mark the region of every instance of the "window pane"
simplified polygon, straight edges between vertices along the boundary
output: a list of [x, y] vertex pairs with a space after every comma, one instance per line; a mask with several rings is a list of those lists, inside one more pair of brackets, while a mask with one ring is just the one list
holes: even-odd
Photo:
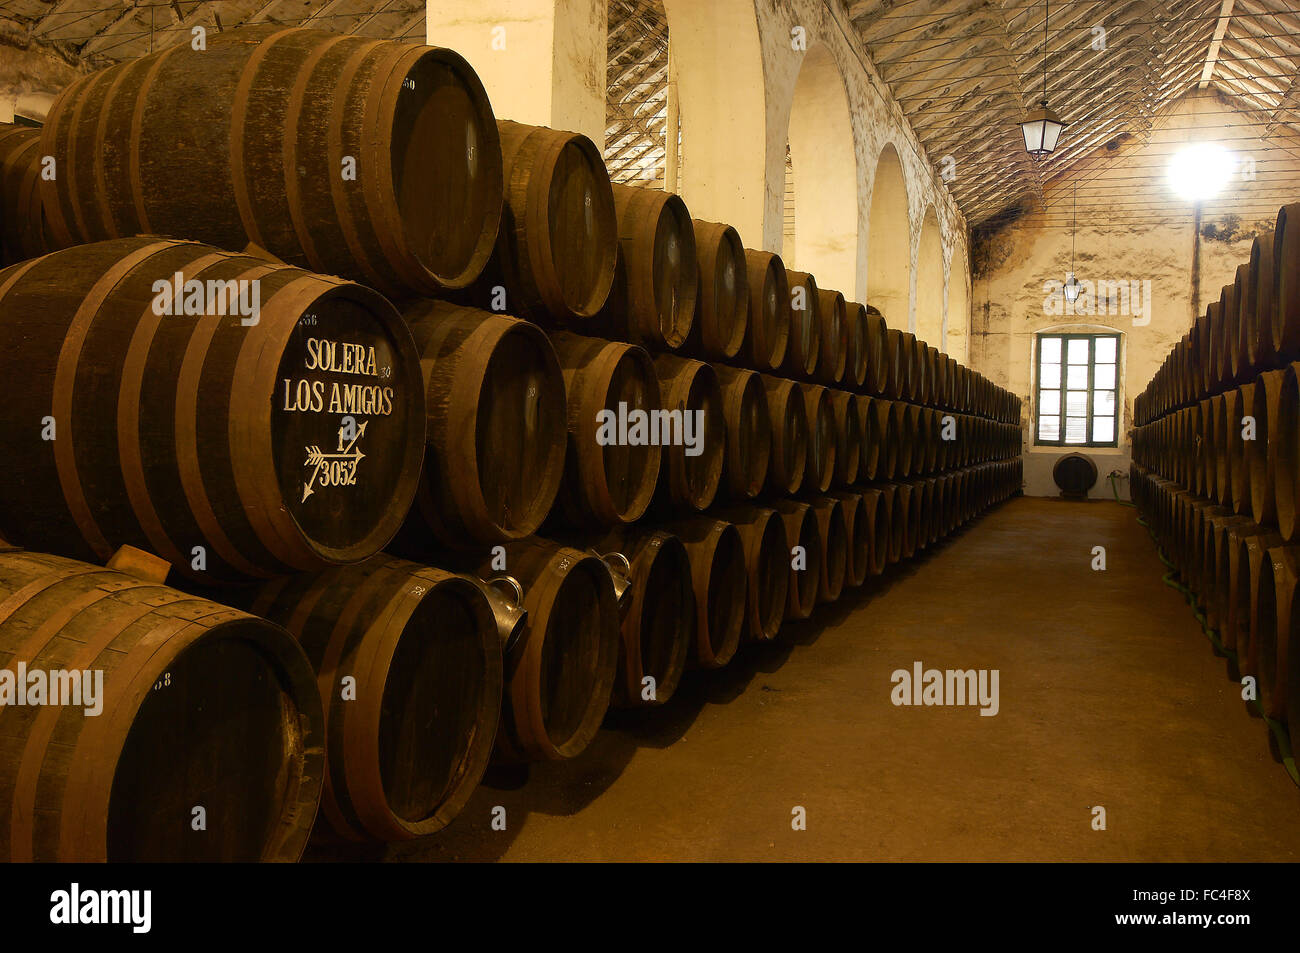
[[1061, 370], [1059, 364], [1050, 365], [1044, 364], [1041, 369], [1041, 373], [1040, 386], [1044, 388], [1059, 388], [1061, 384]]
[[1041, 392], [1040, 397], [1040, 406], [1039, 410], [1040, 414], [1053, 415], [1059, 415], [1060, 411], [1060, 390], [1046, 390]]
[[1095, 342], [1095, 359], [1098, 364], [1116, 362], [1116, 349], [1117, 339], [1113, 337], [1098, 337]]
[[1112, 390], [1098, 390], [1094, 392], [1094, 407], [1093, 411], [1094, 415], [1108, 416], [1113, 417], [1115, 414], [1115, 392]]
[[1056, 441], [1060, 439], [1060, 421], [1058, 416], [1040, 416], [1039, 423], [1039, 440], [1044, 441]]
[[1087, 391], [1068, 391], [1066, 398], [1066, 414], [1070, 416], [1087, 417]]
[[1073, 339], [1068, 341], [1068, 363], [1072, 365], [1080, 364], [1087, 365], [1089, 357], [1089, 341], [1086, 339]]
[[1115, 389], [1116, 371], [1116, 366], [1113, 364], [1097, 364], [1094, 370], [1094, 386], [1098, 388]]
[[1087, 364], [1080, 365], [1068, 364], [1067, 377], [1067, 387], [1071, 389], [1079, 389], [1086, 390], [1088, 386], [1088, 368]]
[[1060, 363], [1061, 355], [1061, 339], [1045, 337], [1041, 339], [1041, 360], [1045, 363]]
[[1108, 443], [1114, 441], [1115, 437], [1114, 424], [1114, 417], [1106, 416], [1108, 417], [1094, 417], [1093, 422], [1093, 434], [1092, 438], [1093, 442], [1104, 443]]
[[1065, 431], [1065, 442], [1068, 444], [1078, 444], [1086, 442], [1087, 421], [1086, 418], [1077, 418], [1067, 417]]

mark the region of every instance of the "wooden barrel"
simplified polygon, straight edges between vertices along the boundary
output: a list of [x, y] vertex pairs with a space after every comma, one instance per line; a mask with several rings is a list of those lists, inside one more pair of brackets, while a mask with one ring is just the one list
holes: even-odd
[[[0, 858], [7, 862], [296, 861], [305, 846], [321, 795], [325, 737], [321, 701], [308, 660], [291, 636], [274, 623], [162, 586], [166, 566], [134, 575], [54, 556], [19, 551], [0, 554], [0, 654], [26, 694], [38, 672], [63, 682], [63, 705], [8, 703], [0, 711]], [[195, 805], [205, 808], [206, 831], [192, 830]], [[153, 557], [138, 552], [128, 562], [148, 566]], [[80, 673], [80, 685], [62, 681], [70, 673]]]
[[[1205, 572], [1213, 587], [1212, 610], [1214, 617], [1213, 626], [1218, 632], [1225, 645], [1234, 624], [1234, 593], [1231, 576], [1230, 548], [1237, 544], [1231, 533], [1253, 523], [1248, 517], [1229, 514], [1210, 517], [1208, 532], [1209, 541]], [[1131, 486], [1131, 493], [1137, 500], [1139, 491]], [[1235, 651], [1235, 630], [1232, 634]]]
[[[1250, 443], [1242, 438], [1244, 424], [1242, 418], [1253, 413], [1256, 389], [1263, 389], [1256, 381], [1248, 381], [1237, 389], [1235, 421], [1229, 440], [1231, 474], [1229, 479], [1232, 492], [1232, 508], [1235, 513], [1251, 514], [1250, 482], [1251, 478]], [[1170, 438], [1175, 446], [1173, 453], [1178, 454], [1177, 443], [1177, 427], [1182, 411], [1176, 411], [1170, 424]], [[1261, 432], [1256, 426], [1256, 439], [1266, 434], [1266, 430]]]
[[873, 434], [878, 447], [878, 467], [875, 475], [878, 479], [891, 480], [899, 475], [898, 464], [898, 428], [901, 424], [902, 411], [900, 403], [882, 398], [874, 398], [870, 406], [873, 416]]
[[731, 523], [740, 534], [743, 546], [746, 581], [744, 636], [747, 640], [763, 642], [774, 639], [785, 616], [791, 579], [791, 547], [787, 538], [785, 520], [775, 510], [753, 505], [726, 507], [716, 514]]
[[843, 294], [838, 291], [819, 288], [817, 292], [820, 348], [820, 353], [816, 370], [816, 379], [831, 386], [845, 381], [850, 348], [850, 318], [847, 304]]
[[935, 491], [935, 482], [931, 477], [917, 481], [921, 498], [916, 548], [919, 550], [927, 548], [935, 540], [934, 523], [936, 510]]
[[904, 332], [903, 337], [903, 350], [910, 360], [910, 371], [909, 386], [905, 396], [911, 402], [920, 404], [925, 401], [928, 384], [925, 361], [926, 351], [926, 343], [910, 332]]
[[822, 493], [828, 490], [834, 480], [837, 446], [835, 416], [829, 389], [820, 385], [808, 383], [798, 385], [803, 399], [808, 428], [807, 459], [802, 486], [807, 492]]
[[459, 813], [488, 767], [503, 700], [502, 646], [490, 604], [479, 584], [466, 577], [381, 554], [359, 565], [281, 578], [239, 599], [242, 606], [287, 628], [297, 639], [315, 671], [328, 729], [322, 815], [336, 835], [347, 840], [403, 841], [440, 831]]
[[846, 554], [844, 583], [853, 588], [862, 585], [872, 568], [874, 538], [872, 521], [860, 492], [840, 490], [828, 494], [840, 503], [846, 531]]
[[835, 451], [834, 455], [833, 486], [847, 486], [857, 481], [860, 466], [860, 461], [863, 450], [862, 412], [859, 407], [859, 396], [845, 391], [827, 388], [833, 413]]
[[[1253, 614], [1253, 607], [1250, 561], [1250, 551], [1247, 545], [1249, 539], [1271, 531], [1258, 526], [1248, 517], [1242, 517], [1243, 522], [1230, 526], [1227, 531], [1227, 557], [1229, 569], [1229, 600], [1225, 603], [1224, 624], [1219, 630], [1224, 647], [1237, 653], [1241, 664], [1249, 648], [1251, 619]], [[1164, 506], [1168, 509], [1167, 497]]]
[[599, 150], [584, 134], [498, 120], [505, 176], [505, 198], [501, 226], [493, 256], [477, 283], [460, 296], [470, 304], [496, 311], [503, 310], [545, 324], [578, 325], [597, 315], [606, 304], [613, 285], [618, 254], [618, 225], [611, 183]]
[[789, 292], [789, 333], [787, 349], [783, 368], [786, 375], [798, 380], [811, 379], [816, 375], [821, 357], [821, 331], [820, 298], [815, 280], [812, 274], [786, 269]]
[[408, 304], [403, 313], [420, 349], [426, 384], [428, 450], [415, 506], [402, 535], [406, 538], [431, 535], [440, 545], [458, 547], [522, 538], [537, 531], [552, 507], [563, 473], [567, 434], [564, 378], [550, 341], [536, 324], [425, 298]]
[[[1269, 421], [1270, 431], [1268, 435], [1271, 470], [1269, 478], [1273, 491], [1276, 522], [1282, 540], [1290, 542], [1300, 539], [1300, 377], [1300, 364], [1293, 363], [1283, 370], [1276, 408]], [[1238, 427], [1235, 434], [1239, 438], [1240, 432]]]
[[747, 499], [757, 496], [767, 481], [773, 438], [766, 392], [760, 375], [752, 371], [714, 363], [713, 368], [721, 389], [723, 418], [725, 423], [725, 453], [721, 487], [724, 496]]
[[828, 495], [810, 497], [807, 501], [817, 520], [819, 541], [821, 549], [817, 602], [828, 603], [838, 600], [848, 575], [850, 557], [849, 552], [850, 539], [848, 522], [844, 510], [844, 504], [836, 497]]
[[1273, 248], [1274, 234], [1270, 232], [1257, 235], [1252, 243], [1249, 265], [1249, 276], [1241, 309], [1245, 330], [1248, 366], [1254, 370], [1262, 370], [1274, 365], [1276, 356], [1273, 334], [1274, 299]]
[[858, 518], [866, 521], [870, 529], [871, 542], [869, 574], [880, 575], [890, 560], [890, 510], [893, 499], [893, 490], [887, 487], [866, 489], [861, 491], [862, 506]]
[[0, 124], [0, 267], [46, 254], [57, 247], [50, 232], [40, 194], [40, 179], [42, 168], [41, 131], [33, 127]]
[[759, 371], [777, 371], [783, 366], [788, 348], [791, 322], [790, 307], [790, 293], [786, 269], [780, 257], [771, 253], [746, 248], [745, 252], [749, 293], [749, 317], [741, 353], [747, 366]]
[[700, 511], [711, 505], [717, 493], [723, 472], [728, 427], [724, 415], [723, 400], [717, 377], [710, 364], [660, 353], [653, 361], [659, 383], [665, 422], [658, 431], [663, 444], [658, 493], [668, 508]]
[[387, 300], [365, 287], [193, 243], [142, 237], [78, 246], [0, 271], [0, 372], [13, 390], [0, 414], [0, 436], [15, 456], [0, 484], [0, 533], [17, 542], [99, 562], [124, 543], [152, 551], [201, 582], [267, 576], [361, 561], [385, 546], [400, 525], [416, 491], [424, 448], [425, 404], [417, 350], [410, 332]]
[[1229, 508], [1232, 504], [1232, 457], [1234, 441], [1240, 444], [1240, 423], [1237, 408], [1238, 391], [1234, 388], [1228, 390], [1212, 399], [1211, 403], [1213, 440], [1212, 456], [1215, 469], [1216, 500]]
[[785, 499], [773, 501], [772, 506], [784, 522], [787, 543], [791, 551], [791, 558], [787, 561], [789, 580], [784, 618], [789, 621], [809, 618], [819, 598], [822, 570], [822, 545], [820, 527], [814, 510], [806, 503]]
[[856, 394], [853, 401], [853, 413], [857, 416], [860, 445], [858, 468], [858, 480], [868, 482], [876, 479], [880, 463], [881, 449], [879, 427], [877, 420], [876, 404], [883, 401], [863, 394]]
[[613, 190], [618, 222], [619, 252], [614, 283], [599, 320], [603, 329], [612, 336], [642, 345], [653, 350], [675, 350], [685, 345], [694, 321], [699, 274], [692, 220], [681, 198], [672, 192], [615, 184]]
[[882, 499], [882, 506], [887, 505], [889, 532], [889, 563], [896, 563], [905, 558], [906, 550], [908, 518], [912, 489], [910, 485], [902, 483], [892, 483], [881, 488], [887, 499]]
[[1259, 374], [1251, 411], [1256, 423], [1256, 438], [1252, 441], [1246, 441], [1249, 472], [1251, 513], [1257, 523], [1266, 524], [1275, 522], [1274, 476], [1276, 445], [1281, 439], [1276, 426], [1271, 420], [1278, 415], [1284, 372], [1277, 370]]
[[870, 316], [866, 306], [856, 302], [846, 301], [846, 365], [843, 380], [845, 388], [857, 391], [865, 387], [868, 379], [870, 366], [870, 351], [872, 331]]
[[1300, 202], [1281, 207], [1277, 217], [1272, 242], [1273, 258], [1272, 319], [1271, 323], [1273, 348], [1279, 359], [1290, 360], [1300, 359]]
[[1245, 309], [1253, 306], [1250, 296], [1250, 267], [1248, 262], [1239, 265], [1235, 273], [1233, 292], [1233, 311], [1231, 325], [1231, 337], [1229, 341], [1229, 379], [1224, 382], [1224, 386], [1233, 386], [1251, 376], [1253, 368], [1250, 363], [1250, 344], [1248, 340], [1252, 318], [1245, 313]]
[[924, 459], [924, 435], [922, 431], [921, 418], [922, 408], [916, 404], [899, 402], [895, 406], [895, 420], [899, 446], [899, 473], [904, 476], [912, 476], [919, 473]]
[[[659, 474], [662, 447], [650, 441], [649, 413], [662, 407], [656, 370], [649, 354], [638, 346], [554, 331], [551, 336], [565, 381], [568, 422], [568, 449], [556, 516], [581, 529], [633, 522], [644, 514], [652, 500]], [[639, 433], [634, 427], [634, 411], [644, 422]]]
[[933, 348], [931, 356], [933, 371], [933, 390], [931, 404], [937, 407], [949, 407], [948, 394], [949, 383], [948, 379], [949, 367], [947, 355]]
[[1300, 653], [1300, 622], [1296, 614], [1300, 607], [1300, 546], [1279, 546], [1269, 549], [1275, 597], [1275, 627], [1271, 644], [1262, 641], [1258, 654], [1260, 681], [1270, 680], [1267, 691], [1261, 690], [1261, 702], [1266, 692], [1271, 701], [1264, 709], [1267, 715], [1288, 725], [1300, 724], [1300, 663], [1295, 656]]
[[890, 361], [888, 351], [887, 327], [883, 315], [875, 308], [868, 304], [866, 310], [865, 348], [867, 356], [867, 375], [863, 385], [866, 391], [873, 395], [884, 395], [888, 385]]
[[1219, 300], [1219, 320], [1211, 329], [1211, 357], [1210, 392], [1216, 391], [1226, 386], [1232, 380], [1231, 355], [1231, 348], [1238, 330], [1237, 319], [1236, 286], [1233, 282], [1221, 287], [1221, 294]]
[[887, 328], [885, 334], [885, 380], [882, 395], [892, 400], [904, 399], [911, 389], [911, 355], [905, 348], [906, 344], [905, 333], [893, 328]]
[[907, 491], [904, 495], [904, 501], [906, 505], [902, 557], [910, 558], [925, 545], [921, 535], [922, 525], [922, 510], [924, 499], [924, 489], [920, 481], [910, 481], [903, 485]]
[[919, 416], [917, 437], [921, 451], [919, 473], [932, 473], [936, 468], [941, 441], [941, 414], [931, 407], [927, 406], [919, 408]]
[[665, 527], [680, 538], [689, 559], [693, 596], [694, 639], [690, 654], [695, 665], [706, 669], [722, 668], [731, 661], [739, 645], [747, 619], [747, 563], [745, 547], [746, 529], [710, 515], [675, 521]]
[[699, 280], [694, 320], [686, 349], [695, 356], [711, 359], [729, 359], [737, 356], [745, 339], [750, 313], [749, 271], [746, 253], [736, 230], [728, 225], [695, 219], [693, 224]]
[[1281, 543], [1276, 534], [1266, 533], [1244, 538], [1248, 564], [1250, 595], [1249, 623], [1246, 643], [1238, 645], [1238, 663], [1240, 674], [1255, 676], [1259, 703], [1266, 714], [1275, 717], [1276, 710], [1273, 689], [1276, 682], [1276, 659], [1278, 623], [1277, 612], [1277, 596], [1273, 562], [1270, 551]]
[[[561, 760], [579, 755], [594, 738], [609, 704], [616, 675], [621, 640], [618, 602], [608, 567], [596, 555], [535, 537], [505, 544], [505, 571], [516, 578], [524, 589], [524, 606], [528, 614], [521, 636], [504, 664], [506, 682], [500, 730], [497, 735], [496, 756], [503, 761]], [[481, 565], [478, 574], [484, 578], [500, 571], [491, 558]]]
[[1215, 368], [1213, 346], [1214, 336], [1221, 320], [1221, 301], [1215, 300], [1208, 304], [1204, 315], [1198, 319], [1194, 328], [1195, 348], [1198, 358], [1199, 379], [1195, 381], [1197, 398], [1209, 392], [1214, 383], [1214, 372]]
[[811, 439], [803, 392], [799, 385], [789, 379], [760, 375], [766, 395], [772, 434], [771, 454], [768, 472], [768, 488], [773, 494], [784, 495], [796, 492], [803, 483]]
[[591, 548], [598, 553], [619, 552], [629, 561], [630, 583], [621, 610], [621, 637], [612, 704], [621, 708], [655, 707], [668, 701], [675, 692], [696, 639], [696, 611], [691, 565], [684, 543], [672, 532], [638, 526], [615, 530]]
[[59, 175], [40, 184], [53, 235], [62, 245], [142, 234], [181, 234], [226, 248], [242, 248], [251, 242], [292, 264], [356, 279], [385, 292], [427, 294], [468, 285], [487, 263], [501, 221], [503, 188], [501, 144], [486, 92], [469, 64], [452, 50], [268, 24], [210, 34], [203, 51], [184, 43], [83, 77], [66, 88], [49, 109], [41, 149], [56, 160]]

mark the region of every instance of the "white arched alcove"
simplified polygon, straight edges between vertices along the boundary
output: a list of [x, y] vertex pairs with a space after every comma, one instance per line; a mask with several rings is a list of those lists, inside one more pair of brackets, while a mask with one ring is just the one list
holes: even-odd
[[911, 271], [911, 232], [906, 185], [898, 154], [892, 144], [886, 144], [878, 157], [872, 183], [869, 219], [866, 302], [880, 310], [890, 328], [909, 329]]
[[819, 287], [838, 289], [851, 299], [855, 296], [858, 235], [857, 194], [858, 179], [852, 122], [843, 76], [828, 47], [816, 43], [804, 54], [794, 89], [789, 122], [789, 135], [795, 216], [794, 249], [781, 249], [802, 270], [815, 274]]
[[942, 240], [939, 223], [932, 205], [924, 216], [919, 241], [917, 257], [917, 270], [915, 334], [928, 344], [943, 348], [944, 277]]

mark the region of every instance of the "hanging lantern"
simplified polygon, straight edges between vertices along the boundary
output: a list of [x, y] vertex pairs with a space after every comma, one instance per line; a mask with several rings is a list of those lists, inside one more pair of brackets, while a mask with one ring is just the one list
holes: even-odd
[[1080, 285], [1073, 272], [1070, 272], [1063, 287], [1064, 296], [1067, 301], [1071, 302], [1075, 302], [1079, 296], [1080, 290]]
[[1036, 158], [1041, 158], [1052, 153], [1056, 148], [1060, 135], [1066, 124], [1048, 107], [1046, 98], [1041, 103], [1041, 108], [1031, 113], [1021, 124], [1025, 148], [1028, 153]]

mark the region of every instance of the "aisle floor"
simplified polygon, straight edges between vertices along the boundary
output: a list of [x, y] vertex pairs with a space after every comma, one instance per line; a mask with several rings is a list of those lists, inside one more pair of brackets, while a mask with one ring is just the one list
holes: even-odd
[[[1161, 583], [1162, 566], [1132, 507], [1023, 498], [1007, 502], [928, 554], [822, 610], [814, 621], [785, 629], [779, 645], [749, 647], [729, 671], [691, 678], [664, 711], [612, 716], [590, 749], [574, 762], [493, 773], [452, 826], [436, 838], [386, 850], [388, 860], [1296, 860], [1300, 855], [1300, 792], [1270, 755], [1265, 724], [1251, 716], [1179, 594]], [[895, 707], [891, 673], [919, 661], [927, 668], [999, 670], [1000, 711], [990, 718], [974, 707]], [[1092, 570], [1094, 546], [1106, 547], [1106, 571]], [[490, 829], [496, 806], [505, 807], [506, 831]], [[791, 829], [796, 806], [806, 811], [806, 830]], [[1095, 807], [1105, 808], [1106, 830], [1094, 830]]]

